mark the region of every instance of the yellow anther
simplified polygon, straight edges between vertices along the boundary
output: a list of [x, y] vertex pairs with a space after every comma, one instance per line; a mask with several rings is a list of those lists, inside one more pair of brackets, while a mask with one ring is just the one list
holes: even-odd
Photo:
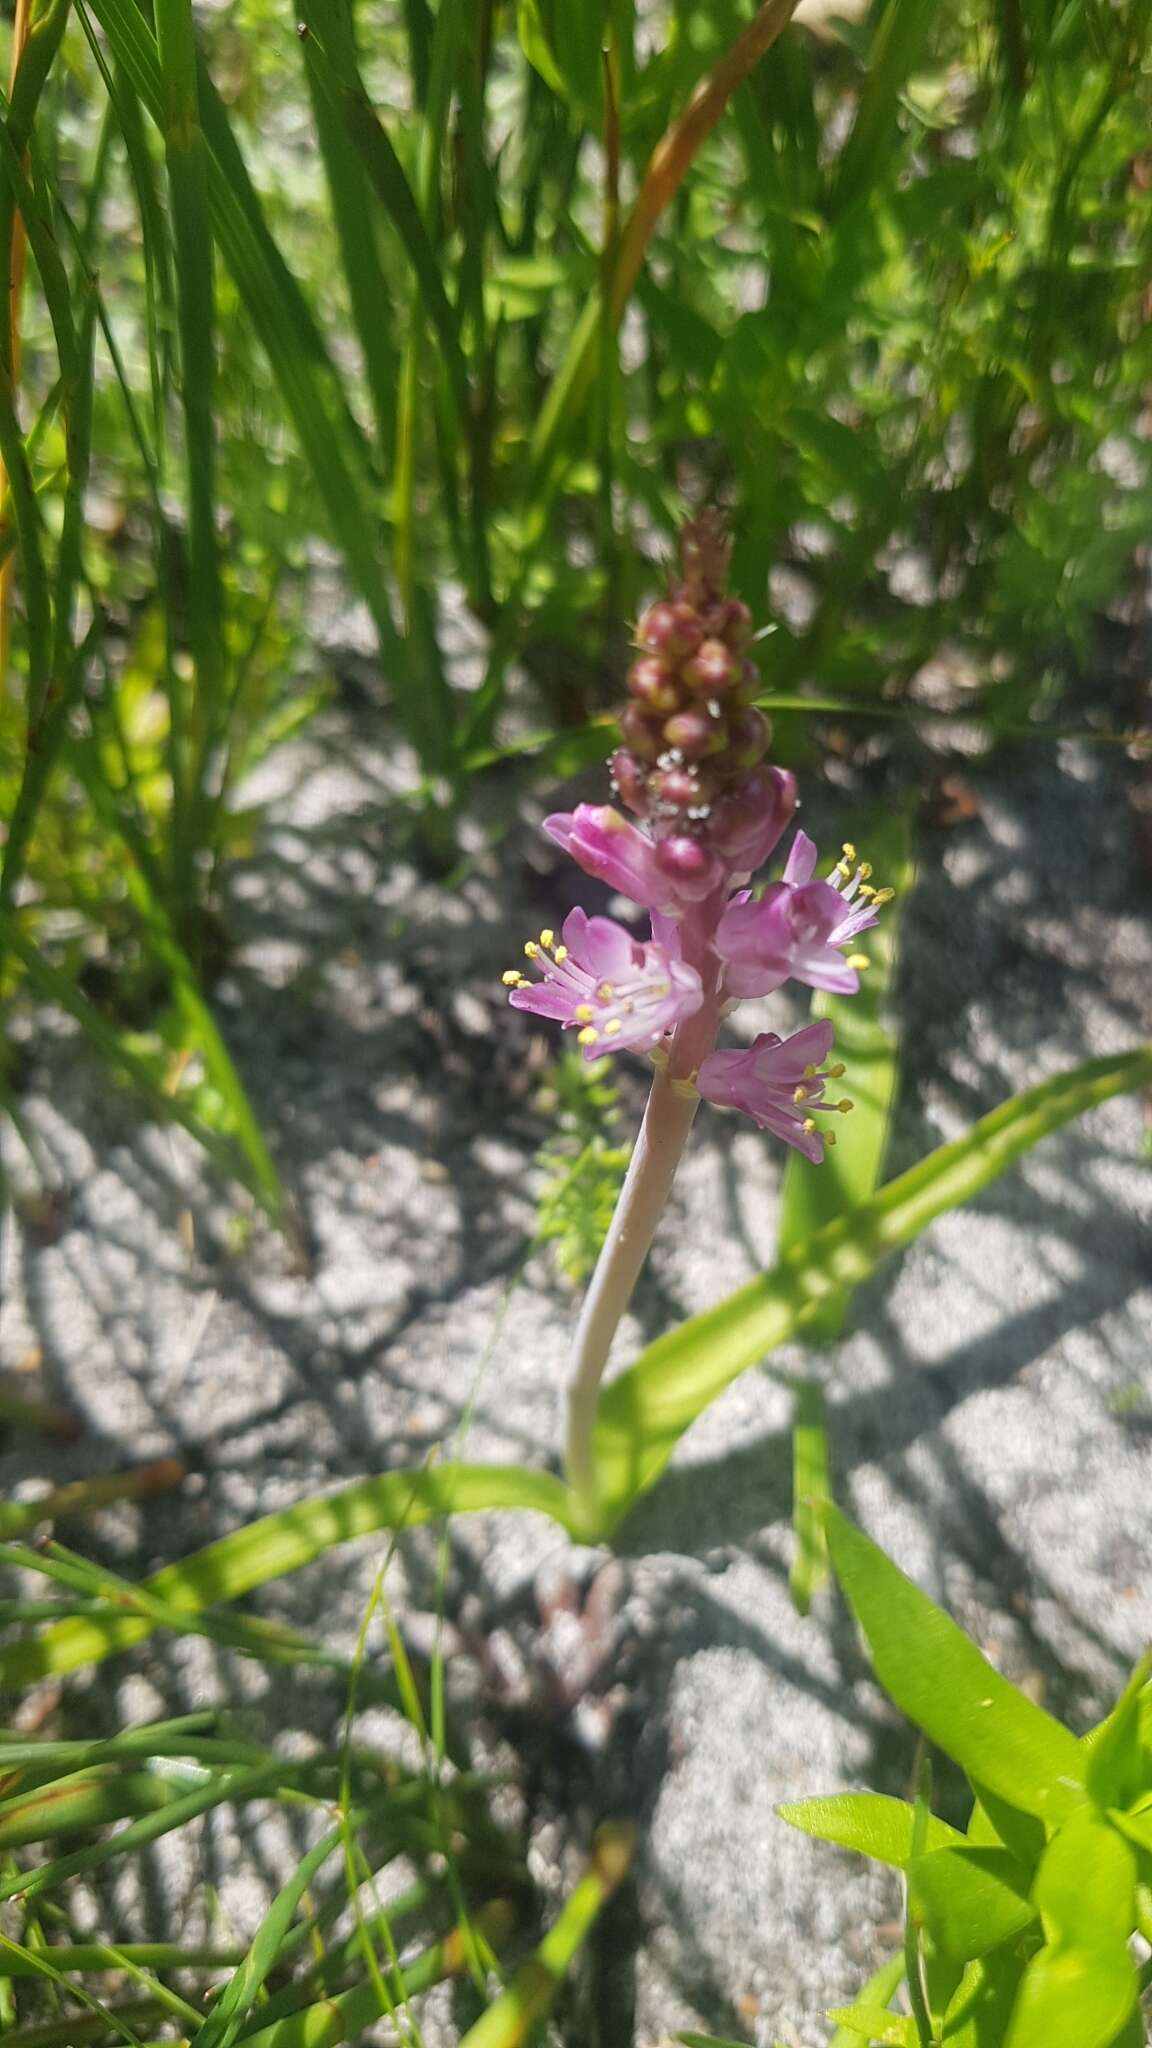
[[598, 985], [596, 992], [598, 1000], [603, 1003], [611, 1002], [614, 998], [615, 993], [614, 986], [609, 982], [605, 980]]
[[816, 1064], [808, 1064], [803, 1069], [803, 1075], [806, 1081], [815, 1077], [818, 1070]]
[[843, 1076], [846, 1070], [844, 1063], [840, 1062], [830, 1067], [825, 1070], [825, 1077], [829, 1079], [837, 1079]]
[[540, 932], [539, 943], [546, 950], [550, 950], [554, 943], [555, 936], [554, 931], [550, 928], [545, 928]]
[[589, 1004], [583, 1003], [576, 1006], [573, 1014], [576, 1021], [581, 1024], [590, 1023], [594, 1012]]
[[563, 964], [568, 957], [568, 950], [563, 944], [555, 947], [554, 953], [553, 957], [557, 965]]
[[865, 970], [871, 965], [869, 957], [860, 953], [854, 953], [847, 957], [847, 965], [854, 970]]
[[793, 1093], [793, 1101], [798, 1105], [802, 1103], [808, 1099], [810, 1091], [807, 1087], [802, 1084], [796, 1087]]
[[875, 891], [873, 899], [873, 907], [880, 907], [894, 899], [896, 892], [892, 887], [885, 887]]
[[857, 856], [856, 848], [854, 844], [850, 842], [844, 842], [842, 846], [842, 851], [843, 859], [851, 865], [856, 863]]
[[525, 942], [524, 947], [524, 952], [527, 958], [532, 959], [537, 959], [539, 952], [539, 947], [536, 942], [530, 940]]
[[810, 1117], [804, 1120], [802, 1124], [802, 1129], [805, 1135], [810, 1136], [816, 1132], [817, 1127], [814, 1119]]
[[877, 893], [876, 889], [872, 886], [866, 883], [862, 883], [858, 890], [858, 894], [861, 899], [865, 901], [875, 897]]
[[617, 1018], [612, 1018], [604, 1027], [604, 1036], [609, 1037], [613, 1037], [619, 1034], [623, 1028], [623, 1023], [621, 1019]]
[[577, 1034], [577, 1043], [583, 1046], [588, 1046], [598, 1043], [601, 1034], [591, 1025], [585, 1025]]
[[826, 1146], [834, 1147], [837, 1141], [835, 1132], [830, 1130], [823, 1133], [824, 1141]]
[[524, 985], [527, 978], [517, 970], [509, 969], [504, 972], [502, 978], [503, 985], [510, 988], [515, 988]]
[[839, 1113], [844, 1114], [850, 1113], [854, 1109], [855, 1105], [852, 1099], [844, 1098], [837, 1103], [835, 1107]]
[[867, 882], [870, 878], [873, 872], [872, 864], [868, 862], [860, 863], [858, 870], [858, 876], [862, 882]]

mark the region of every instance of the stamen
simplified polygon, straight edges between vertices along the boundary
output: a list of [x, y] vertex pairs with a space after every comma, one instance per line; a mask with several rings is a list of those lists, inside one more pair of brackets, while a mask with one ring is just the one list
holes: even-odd
[[503, 985], [510, 988], [516, 988], [526, 984], [527, 978], [517, 970], [509, 969], [504, 972], [502, 976]]
[[855, 970], [863, 970], [868, 968], [871, 963], [869, 957], [859, 953], [848, 955], [846, 965]]
[[842, 1077], [846, 1070], [845, 1064], [841, 1062], [825, 1069], [826, 1078], [833, 1079], [838, 1079]]
[[865, 882], [860, 884], [857, 892], [860, 898], [866, 900], [873, 898], [877, 895], [877, 891], [875, 887]]
[[614, 1000], [615, 992], [613, 984], [605, 980], [598, 985], [596, 992], [598, 1000], [604, 1004]]
[[524, 947], [524, 952], [527, 958], [532, 959], [537, 959], [540, 949], [536, 942], [530, 940], [525, 942]]
[[830, 1130], [822, 1134], [826, 1146], [835, 1147], [837, 1140], [836, 1135], [834, 1131]]
[[879, 907], [894, 899], [896, 894], [895, 888], [885, 887], [874, 892], [873, 907]]
[[859, 879], [863, 882], [868, 882], [873, 872], [872, 864], [868, 862], [864, 862], [859, 865], [858, 872]]
[[856, 849], [854, 844], [850, 842], [844, 842], [842, 846], [842, 853], [843, 859], [850, 865], [856, 864], [857, 854]]
[[623, 1023], [621, 1019], [617, 1018], [612, 1018], [604, 1027], [604, 1037], [613, 1037], [619, 1034], [623, 1028]]
[[568, 949], [563, 945], [559, 945], [555, 947], [553, 956], [557, 966], [562, 964], [568, 959]]
[[593, 1014], [592, 1006], [586, 1003], [581, 1003], [576, 1006], [573, 1013], [575, 1021], [582, 1024], [591, 1022]]
[[805, 1135], [811, 1136], [816, 1132], [817, 1126], [813, 1118], [809, 1117], [802, 1122], [802, 1129]]
[[540, 932], [539, 943], [546, 950], [551, 950], [553, 946], [555, 937], [554, 931], [550, 928], [545, 928]]
[[803, 1074], [805, 1080], [813, 1079], [816, 1075], [818, 1070], [816, 1064], [809, 1064], [804, 1067]]
[[577, 1043], [583, 1046], [595, 1045], [599, 1040], [601, 1034], [592, 1025], [585, 1025], [577, 1034]]
[[793, 1101], [798, 1105], [802, 1103], [808, 1099], [810, 1092], [808, 1088], [801, 1084], [796, 1087], [793, 1093]]
[[844, 1098], [835, 1105], [836, 1110], [842, 1114], [848, 1114], [854, 1109], [855, 1105], [853, 1100], [848, 1098]]

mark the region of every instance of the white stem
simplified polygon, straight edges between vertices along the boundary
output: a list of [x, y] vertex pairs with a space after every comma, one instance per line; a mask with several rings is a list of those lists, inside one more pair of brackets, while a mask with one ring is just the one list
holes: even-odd
[[568, 1392], [567, 1468], [569, 1480], [592, 1531], [597, 1523], [598, 1495], [592, 1440], [600, 1385], [616, 1329], [628, 1305], [666, 1203], [699, 1102], [699, 1096], [661, 1070], [656, 1075], [621, 1194], [582, 1308], [575, 1340], [572, 1375]]

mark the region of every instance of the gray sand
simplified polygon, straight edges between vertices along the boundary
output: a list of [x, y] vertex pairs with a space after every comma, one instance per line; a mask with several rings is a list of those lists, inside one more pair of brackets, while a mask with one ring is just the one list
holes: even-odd
[[[249, 794], [271, 805], [263, 849], [235, 884], [240, 951], [219, 994], [220, 1013], [315, 1237], [310, 1277], [260, 1225], [245, 1230], [181, 1138], [147, 1130], [134, 1105], [99, 1081], [60, 1019], [30, 1054], [27, 1111], [68, 1194], [56, 1227], [6, 1244], [0, 1367], [43, 1351], [43, 1387], [80, 1410], [88, 1433], [66, 1450], [9, 1437], [0, 1460], [5, 1493], [178, 1450], [197, 1468], [182, 1493], [65, 1533], [136, 1573], [263, 1512], [451, 1444], [474, 1393], [467, 1456], [545, 1464], [553, 1455], [571, 1304], [546, 1257], [532, 1259], [498, 1324], [533, 1218], [534, 1026], [504, 1010], [497, 976], [526, 934], [594, 895], [519, 823], [446, 896], [410, 866], [387, 794], [404, 765], [374, 752], [361, 726], [334, 712], [268, 769]], [[851, 1785], [905, 1791], [914, 1739], [873, 1686], [849, 1621], [830, 1595], [805, 1622], [789, 1607], [789, 1399], [767, 1371], [751, 1370], [697, 1423], [663, 1482], [622, 1531], [619, 1560], [573, 1550], [550, 1523], [510, 1513], [454, 1523], [448, 1601], [456, 1694], [478, 1717], [486, 1756], [526, 1758], [533, 1869], [548, 1896], [563, 1894], [598, 1815], [631, 1811], [644, 1830], [637, 1882], [607, 1930], [571, 2040], [654, 2045], [685, 2024], [795, 2048], [828, 2040], [824, 2008], [846, 2001], [893, 1944], [899, 1892], [888, 1876], [796, 1835], [774, 1817], [774, 1803]], [[1149, 1179], [1141, 1104], [1120, 1099], [1049, 1141], [966, 1212], [945, 1217], [859, 1294], [840, 1345], [775, 1361], [815, 1366], [830, 1390], [838, 1495], [1016, 1680], [1081, 1727], [1102, 1710], [1152, 1631]], [[1074, 745], [1024, 750], [972, 775], [982, 815], [923, 838], [921, 878], [906, 918], [900, 996], [906, 1062], [889, 1170], [902, 1168], [1018, 1088], [1080, 1059], [1137, 1043], [1152, 1010], [1152, 941], [1117, 763]], [[711, 1304], [771, 1260], [782, 1159], [769, 1138], [705, 1108], [619, 1358], [684, 1314]], [[242, 1837], [218, 1817], [180, 1850], [168, 1849], [88, 1901], [89, 1916], [167, 1936], [203, 1927], [199, 1879], [216, 1884], [226, 1925], [247, 1933], [300, 1844], [280, 1815]], [[73, 1717], [143, 1716], [223, 1697], [248, 1702], [258, 1726], [331, 1734], [339, 1693], [232, 1658], [205, 1642], [155, 1640], [105, 1670]], [[267, 1592], [257, 1604], [349, 1650], [384, 1547], [376, 1540], [345, 1549]], [[406, 1536], [390, 1582], [415, 1644], [429, 1641], [437, 1539]], [[804, 817], [834, 843], [846, 828], [825, 792]], [[501, 780], [486, 801], [513, 814], [514, 784]], [[633, 1061], [625, 1100], [638, 1115], [643, 1074]]]

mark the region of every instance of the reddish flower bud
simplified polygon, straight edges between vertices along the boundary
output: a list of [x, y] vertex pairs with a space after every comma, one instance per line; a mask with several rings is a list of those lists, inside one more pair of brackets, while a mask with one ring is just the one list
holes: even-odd
[[676, 749], [687, 759], [696, 760], [721, 750], [727, 743], [727, 734], [723, 723], [702, 709], [693, 708], [675, 713], [663, 725], [663, 737], [668, 746]]
[[753, 616], [748, 606], [738, 599], [728, 599], [725, 608], [726, 618], [721, 636], [733, 651], [740, 651], [750, 643], [753, 633]]
[[661, 600], [649, 607], [639, 623], [637, 636], [638, 644], [653, 654], [658, 654], [677, 660], [693, 653], [700, 643], [704, 633], [694, 606], [683, 602]]
[[771, 724], [763, 713], [753, 706], [745, 706], [738, 709], [729, 721], [726, 757], [736, 768], [747, 769], [755, 766], [765, 757], [771, 738]]
[[708, 801], [710, 789], [697, 768], [686, 766], [674, 766], [654, 771], [649, 784], [652, 795], [662, 803], [680, 809], [691, 809]]
[[674, 882], [680, 894], [692, 901], [698, 901], [726, 882], [726, 870], [714, 853], [700, 840], [681, 833], [673, 833], [658, 842], [656, 850], [658, 863]]
[[642, 817], [646, 815], [649, 807], [647, 791], [647, 775], [643, 763], [626, 748], [618, 748], [609, 761], [610, 778], [614, 791], [633, 813]]
[[626, 746], [641, 760], [654, 762], [665, 746], [661, 724], [648, 716], [644, 708], [638, 702], [623, 706], [618, 721]]
[[635, 663], [629, 668], [627, 680], [630, 692], [647, 708], [654, 712], [665, 714], [675, 711], [680, 701], [680, 693], [673, 678], [661, 661], [650, 654]]
[[684, 664], [680, 674], [684, 684], [695, 692], [706, 695], [725, 691], [738, 679], [741, 665], [724, 643], [720, 639], [712, 638], [704, 641], [693, 657]]

